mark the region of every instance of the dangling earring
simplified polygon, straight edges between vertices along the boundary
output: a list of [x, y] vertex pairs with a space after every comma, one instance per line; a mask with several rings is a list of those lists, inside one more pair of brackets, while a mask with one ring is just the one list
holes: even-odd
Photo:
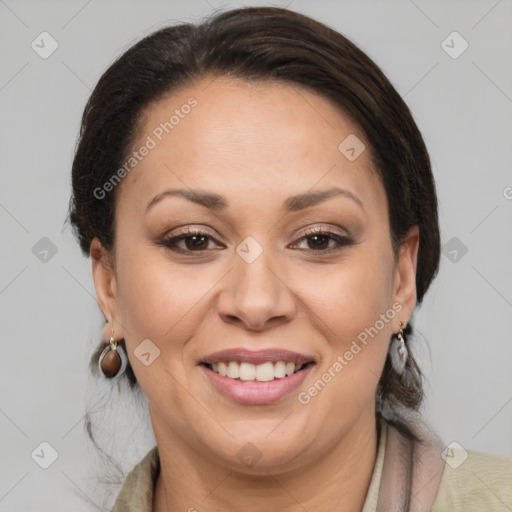
[[401, 321], [399, 324], [399, 331], [396, 336], [391, 343], [390, 352], [391, 363], [395, 371], [400, 375], [404, 372], [404, 370], [408, 356], [408, 350], [404, 340], [403, 325]]
[[118, 377], [122, 375], [126, 369], [128, 361], [126, 354], [122, 346], [118, 344], [114, 337], [114, 332], [112, 327], [112, 335], [108, 344], [102, 352], [98, 361], [98, 367], [101, 372], [106, 378], [110, 379]]

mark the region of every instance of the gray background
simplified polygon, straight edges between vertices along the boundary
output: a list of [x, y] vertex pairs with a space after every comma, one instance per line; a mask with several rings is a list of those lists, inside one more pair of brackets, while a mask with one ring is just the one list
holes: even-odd
[[[104, 446], [122, 459], [123, 469], [130, 469], [154, 442], [144, 412], [127, 392], [107, 394], [108, 387], [89, 381], [87, 365], [92, 348], [99, 339], [102, 320], [96, 305], [89, 260], [82, 257], [68, 227], [64, 225], [70, 191], [70, 169], [81, 112], [94, 85], [113, 59], [142, 36], [173, 22], [196, 20], [216, 8], [271, 4], [267, 2], [222, 2], [214, 0], [161, 1], [30, 1], [0, 0], [1, 67], [0, 84], [1, 123], [0, 214], [1, 243], [0, 304], [2, 347], [0, 385], [0, 511], [59, 511], [104, 510], [95, 476], [105, 469], [95, 458], [95, 449], [85, 440], [84, 413], [90, 409], [103, 432]], [[450, 1], [403, 0], [389, 1], [289, 1], [273, 3], [306, 13], [338, 29], [366, 51], [380, 66], [409, 105], [429, 148], [437, 181], [444, 252], [440, 272], [416, 317], [419, 350], [428, 382], [425, 415], [447, 443], [458, 441], [463, 447], [512, 457], [512, 169], [512, 4], [510, 0]], [[45, 30], [59, 43], [56, 51], [44, 60], [30, 45]], [[464, 42], [446, 37], [456, 30], [470, 46], [457, 58], [452, 58]], [[52, 450], [39, 444], [45, 440], [56, 452], [57, 458], [46, 470], [39, 466], [52, 461]]]

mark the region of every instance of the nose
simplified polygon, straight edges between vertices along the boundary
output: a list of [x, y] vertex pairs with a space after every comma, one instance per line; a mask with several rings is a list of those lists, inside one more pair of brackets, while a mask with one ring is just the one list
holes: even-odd
[[218, 313], [224, 322], [237, 325], [251, 331], [262, 331], [276, 325], [289, 322], [295, 315], [297, 310], [297, 304], [292, 291], [279, 271], [271, 269], [269, 258], [265, 258], [265, 251], [255, 261], [248, 263], [236, 254], [234, 267], [223, 282], [224, 286], [219, 295], [217, 303]]

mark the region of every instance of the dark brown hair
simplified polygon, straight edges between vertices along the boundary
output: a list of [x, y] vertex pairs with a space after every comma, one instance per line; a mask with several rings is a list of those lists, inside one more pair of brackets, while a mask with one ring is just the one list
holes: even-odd
[[[420, 304], [438, 268], [440, 249], [436, 191], [429, 158], [423, 139], [406, 104], [376, 64], [347, 38], [327, 26], [301, 14], [279, 7], [236, 9], [214, 15], [198, 25], [185, 24], [164, 28], [148, 36], [130, 48], [107, 69], [98, 82], [85, 108], [72, 169], [73, 196], [70, 205], [70, 219], [83, 252], [88, 255], [92, 239], [97, 236], [105, 248], [111, 250], [114, 243], [114, 220], [117, 186], [101, 200], [94, 194], [122, 165], [131, 149], [144, 108], [165, 95], [207, 76], [229, 76], [245, 80], [276, 80], [301, 85], [332, 101], [361, 128], [370, 144], [376, 168], [387, 196], [392, 243], [396, 254], [410, 227], [419, 226], [420, 238], [416, 278], [417, 300]], [[411, 353], [403, 377], [393, 370], [388, 356], [378, 387], [379, 402], [418, 410], [423, 397], [422, 375]], [[133, 387], [137, 382], [130, 366], [126, 374]], [[93, 366], [97, 364], [99, 348], [92, 360]], [[409, 324], [404, 334], [412, 334]]]

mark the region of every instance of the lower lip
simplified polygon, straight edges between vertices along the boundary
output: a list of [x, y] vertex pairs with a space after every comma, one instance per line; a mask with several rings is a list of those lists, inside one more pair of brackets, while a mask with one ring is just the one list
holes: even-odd
[[223, 376], [211, 370], [202, 364], [200, 367], [219, 391], [237, 402], [248, 405], [262, 405], [274, 403], [282, 399], [294, 391], [302, 384], [314, 365], [311, 365], [289, 376], [265, 382], [249, 381], [240, 381]]

